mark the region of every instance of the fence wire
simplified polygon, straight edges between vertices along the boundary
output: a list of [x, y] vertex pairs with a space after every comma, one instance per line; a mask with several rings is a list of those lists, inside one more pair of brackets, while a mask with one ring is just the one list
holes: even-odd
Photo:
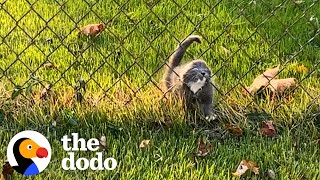
[[[185, 58], [202, 58], [207, 61], [212, 69], [217, 84], [215, 88], [219, 97], [216, 104], [230, 103], [230, 97], [239, 98], [244, 89], [252, 83], [253, 79], [267, 68], [280, 64], [280, 70], [274, 79], [292, 77], [297, 79], [297, 85], [289, 91], [299, 90], [302, 102], [305, 97], [309, 99], [306, 108], [319, 103], [320, 51], [320, 26], [318, 21], [320, 4], [318, 0], [291, 0], [277, 1], [233, 0], [229, 1], [217, 0], [212, 1], [202, 0], [165, 0], [123, 1], [109, 0], [105, 1], [93, 0], [60, 1], [54, 0], [5, 0], [1, 2], [0, 13], [2, 24], [0, 36], [0, 79], [1, 85], [11, 92], [11, 100], [21, 97], [31, 101], [35, 91], [39, 91], [41, 99], [45, 99], [50, 91], [57, 90], [70, 89], [73, 93], [72, 98], [81, 103], [87, 101], [91, 94], [100, 93], [95, 103], [106, 100], [119, 105], [117, 98], [127, 97], [121, 106], [125, 106], [145, 92], [151, 86], [166, 99], [166, 95], [160, 84], [163, 71], [175, 46], [192, 33], [200, 35], [204, 41], [201, 47], [190, 47]], [[97, 37], [91, 38], [79, 33], [86, 24], [102, 23], [104, 27]], [[242, 105], [244, 109], [250, 106], [260, 107], [260, 103], [256, 101], [256, 94], [246, 91], [248, 100]], [[288, 101], [287, 94], [273, 106], [274, 112]]]

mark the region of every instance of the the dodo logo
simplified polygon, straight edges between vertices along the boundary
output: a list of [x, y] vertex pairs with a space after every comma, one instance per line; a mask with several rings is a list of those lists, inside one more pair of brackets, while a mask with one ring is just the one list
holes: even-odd
[[22, 131], [14, 136], [10, 141], [8, 146], [7, 153], [7, 157], [10, 165], [18, 172], [22, 174], [27, 176], [39, 174], [41, 172], [47, 167], [50, 161], [51, 155], [51, 148], [49, 143], [47, 139], [41, 134], [35, 131]]

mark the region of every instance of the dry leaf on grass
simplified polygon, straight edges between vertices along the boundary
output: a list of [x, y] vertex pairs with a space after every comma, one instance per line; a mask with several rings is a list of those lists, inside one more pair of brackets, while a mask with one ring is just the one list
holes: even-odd
[[93, 37], [97, 36], [104, 28], [104, 24], [100, 23], [98, 24], [90, 24], [80, 28], [80, 31], [83, 35]]
[[285, 79], [277, 79], [271, 80], [269, 86], [268, 84], [268, 88], [272, 91], [273, 95], [279, 95], [283, 94], [286, 90], [292, 89], [296, 87], [296, 79], [294, 78], [287, 78]]
[[263, 135], [270, 136], [274, 136], [276, 132], [275, 127], [274, 129], [273, 121], [264, 121], [266, 122], [262, 122], [262, 128], [261, 126], [260, 131]]
[[107, 150], [106, 143], [106, 137], [105, 136], [101, 136], [99, 143], [99, 149], [106, 150]]
[[274, 171], [270, 169], [266, 172], [266, 175], [271, 179], [276, 179], [276, 176]]
[[276, 67], [268, 69], [262, 74], [255, 78], [253, 82], [250, 86], [246, 87], [245, 86], [244, 94], [248, 94], [246, 93], [248, 92], [253, 95], [258, 92], [261, 88], [269, 86], [268, 85], [270, 80], [275, 78], [279, 71], [279, 66]]
[[13, 169], [10, 165], [8, 161], [7, 160], [3, 166], [3, 168], [1, 176], [1, 180], [5, 180], [9, 179], [10, 175], [12, 178], [14, 170]]
[[139, 148], [142, 149], [149, 147], [150, 141], [151, 140], [144, 140], [140, 143]]
[[50, 94], [51, 90], [51, 86], [53, 86], [51, 84], [47, 84], [42, 90], [40, 94], [40, 99], [45, 100], [47, 99]]
[[196, 156], [201, 157], [203, 157], [209, 154], [212, 150], [212, 145], [209, 143], [204, 143], [203, 138], [200, 138], [199, 141], [197, 149]]
[[232, 175], [237, 176], [239, 177], [245, 173], [246, 173], [249, 168], [247, 165], [247, 163], [244, 159], [243, 162], [242, 160], [237, 168], [236, 172], [232, 173]]
[[106, 137], [105, 136], [101, 136], [100, 141], [100, 143], [102, 146], [106, 146]]
[[255, 162], [251, 161], [246, 162], [248, 163], [248, 166], [251, 171], [256, 175], [260, 174], [259, 173], [259, 167], [258, 166]]
[[228, 131], [230, 133], [236, 136], [242, 136], [243, 134], [243, 132], [241, 128], [235, 125], [230, 124], [226, 124], [225, 127]]
[[232, 175], [237, 176], [239, 177], [245, 173], [249, 170], [255, 173], [256, 175], [259, 174], [259, 168], [255, 162], [251, 161], [242, 160], [239, 165], [236, 171], [237, 172], [232, 173]]
[[49, 62], [47, 63], [46, 63], [42, 66], [47, 69], [53, 69], [57, 67], [53, 64]]
[[[274, 98], [276, 94], [277, 95], [281, 95], [287, 90], [292, 89], [296, 87], [296, 79], [294, 78], [279, 79], [275, 79], [279, 71], [279, 66], [277, 66], [277, 67], [266, 70], [264, 73], [255, 78], [252, 84], [244, 89], [243, 92], [246, 95], [248, 92], [253, 95], [255, 94], [264, 88], [269, 89], [272, 94], [272, 98]], [[303, 69], [304, 71], [304, 67], [300, 67]]]
[[275, 66], [272, 68], [267, 69], [263, 74], [264, 76], [270, 79], [272, 78], [276, 78], [275, 77], [279, 72], [279, 67], [281, 66], [277, 65], [279, 66]]

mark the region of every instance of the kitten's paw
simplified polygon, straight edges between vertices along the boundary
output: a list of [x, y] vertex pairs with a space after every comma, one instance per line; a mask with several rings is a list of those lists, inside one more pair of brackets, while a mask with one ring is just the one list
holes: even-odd
[[216, 114], [212, 114], [210, 115], [205, 117], [206, 120], [210, 122], [211, 121], [213, 121], [217, 119], [217, 115]]

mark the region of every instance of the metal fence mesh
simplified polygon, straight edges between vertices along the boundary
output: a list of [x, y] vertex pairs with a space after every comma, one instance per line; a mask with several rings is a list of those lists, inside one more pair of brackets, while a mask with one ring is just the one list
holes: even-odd
[[[160, 85], [163, 69], [176, 44], [189, 35], [196, 34], [202, 36], [204, 44], [190, 48], [185, 59], [202, 58], [208, 62], [214, 74], [217, 85], [218, 98], [216, 104], [240, 105], [244, 109], [250, 107], [264, 109], [252, 94], [248, 96], [246, 101], [237, 102], [241, 95], [242, 89], [250, 84], [254, 78], [268, 67], [280, 64], [280, 71], [278, 77], [293, 77], [297, 79], [298, 101], [302, 100], [300, 108], [308, 108], [312, 105], [319, 104], [320, 94], [319, 78], [320, 74], [320, 40], [319, 36], [320, 28], [318, 20], [320, 3], [316, 0], [303, 1], [289, 0], [268, 2], [261, 0], [257, 1], [237, 0], [228, 1], [216, 0], [191, 0], [185, 1], [168, 0], [120, 1], [78, 0], [74, 1], [36, 0], [2, 0], [0, 10], [1, 25], [0, 60], [0, 82], [11, 94], [11, 100], [21, 97], [31, 102], [36, 93], [40, 94], [40, 99], [45, 99], [48, 93], [52, 91], [60, 91], [60, 94], [71, 92], [70, 98], [82, 103], [92, 98], [96, 99], [89, 102], [97, 104], [103, 100], [126, 107], [135, 98], [139, 99], [154, 93], [162, 94], [162, 98], [166, 97]], [[78, 37], [80, 27], [92, 23], [103, 23], [105, 28], [96, 38]], [[285, 97], [274, 103], [272, 110], [275, 111], [284, 104], [289, 102]]]

